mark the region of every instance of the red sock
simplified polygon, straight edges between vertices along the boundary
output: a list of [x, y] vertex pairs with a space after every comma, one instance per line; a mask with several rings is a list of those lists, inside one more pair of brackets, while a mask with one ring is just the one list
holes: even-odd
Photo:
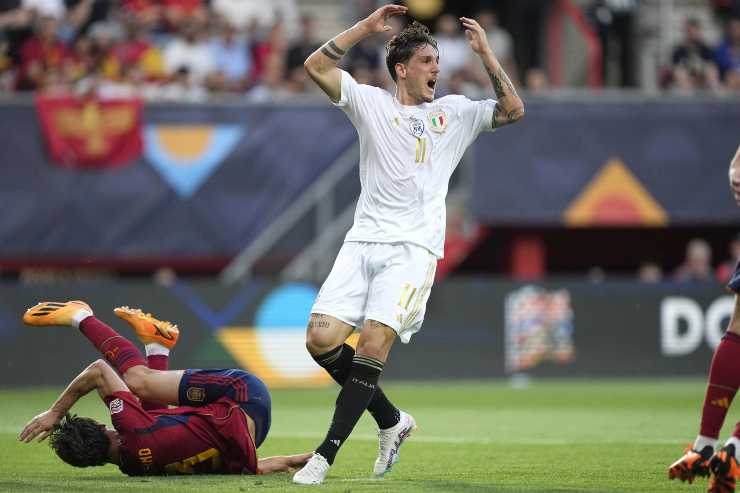
[[[153, 355], [149, 355], [146, 357], [149, 368], [154, 370], [167, 371], [168, 369], [168, 355], [158, 354]], [[168, 408], [167, 404], [161, 402], [155, 401], [142, 400], [141, 403], [143, 408], [146, 410]]]
[[727, 413], [740, 384], [740, 336], [728, 331], [723, 337], [715, 352], [711, 363], [708, 386], [704, 403], [701, 422], [700, 435], [717, 439]]
[[149, 368], [154, 370], [167, 371], [168, 369], [168, 361], [169, 355], [156, 354], [154, 355], [150, 355], [146, 357]]
[[139, 349], [128, 340], [119, 334], [113, 329], [93, 316], [89, 316], [80, 322], [79, 329], [88, 339], [103, 355], [108, 362], [122, 375], [131, 367], [139, 365], [146, 365], [146, 361]]

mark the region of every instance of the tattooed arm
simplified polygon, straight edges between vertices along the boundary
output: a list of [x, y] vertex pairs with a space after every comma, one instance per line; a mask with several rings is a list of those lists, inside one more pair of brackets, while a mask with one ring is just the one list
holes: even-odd
[[393, 16], [406, 13], [407, 7], [396, 5], [387, 5], [380, 8], [363, 20], [333, 38], [310, 55], [303, 64], [308, 74], [329, 97], [333, 101], [338, 101], [341, 97], [341, 72], [337, 67], [337, 63], [351, 47], [364, 38], [376, 33], [389, 31], [391, 27], [386, 24], [387, 19]]
[[740, 146], [739, 146], [735, 155], [730, 164], [729, 173], [729, 177], [731, 190], [738, 206], [740, 206]]
[[524, 106], [512, 83], [493, 53], [488, 43], [485, 31], [475, 20], [461, 16], [461, 21], [472, 50], [479, 56], [491, 80], [497, 98], [497, 102], [493, 117], [492, 127], [495, 128], [519, 121], [524, 115]]

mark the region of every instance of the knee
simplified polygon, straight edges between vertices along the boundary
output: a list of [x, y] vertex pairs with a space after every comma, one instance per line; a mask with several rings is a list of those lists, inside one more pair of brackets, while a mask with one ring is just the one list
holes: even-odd
[[325, 353], [336, 347], [344, 341], [338, 337], [336, 328], [322, 315], [312, 314], [307, 328], [306, 337], [306, 347], [309, 353], [313, 356], [317, 356]]
[[321, 332], [314, 329], [312, 329], [310, 325], [307, 331], [305, 344], [308, 351], [312, 356], [317, 356], [326, 353], [335, 347], [332, 343], [331, 339]]
[[147, 382], [148, 378], [148, 374], [151, 370], [148, 368], [141, 366], [135, 366], [126, 371], [123, 377], [124, 381], [131, 392], [132, 393], [141, 399], [147, 399], [148, 387]]

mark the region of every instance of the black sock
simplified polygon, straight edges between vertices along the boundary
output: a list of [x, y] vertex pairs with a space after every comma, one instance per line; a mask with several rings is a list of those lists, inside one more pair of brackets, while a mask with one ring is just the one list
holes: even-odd
[[383, 368], [383, 362], [367, 356], [354, 355], [351, 370], [338, 396], [334, 415], [328, 432], [325, 439], [316, 450], [332, 465], [339, 449], [348, 437], [372, 398], [377, 386], [378, 379]]
[[[352, 367], [352, 361], [355, 354], [355, 350], [347, 344], [343, 344], [321, 355], [314, 356], [314, 360], [329, 373], [329, 375], [339, 384], [343, 386]], [[386, 429], [392, 427], [398, 423], [400, 419], [400, 411], [392, 404], [378, 385], [372, 399], [368, 405], [367, 409], [373, 417], [380, 429]]]

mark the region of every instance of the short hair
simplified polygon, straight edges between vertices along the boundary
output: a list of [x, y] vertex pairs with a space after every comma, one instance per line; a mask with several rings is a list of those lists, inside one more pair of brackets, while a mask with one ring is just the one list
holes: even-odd
[[434, 38], [427, 27], [417, 21], [414, 21], [409, 24], [400, 32], [391, 38], [386, 44], [386, 64], [392, 78], [395, 82], [397, 78], [394, 66], [398, 63], [406, 63], [411, 59], [418, 47], [428, 44], [438, 51], [437, 41]]
[[109, 461], [108, 451], [110, 446], [110, 440], [101, 424], [90, 418], [66, 414], [54, 428], [49, 439], [49, 444], [62, 461], [76, 467], [85, 467], [103, 465]]

